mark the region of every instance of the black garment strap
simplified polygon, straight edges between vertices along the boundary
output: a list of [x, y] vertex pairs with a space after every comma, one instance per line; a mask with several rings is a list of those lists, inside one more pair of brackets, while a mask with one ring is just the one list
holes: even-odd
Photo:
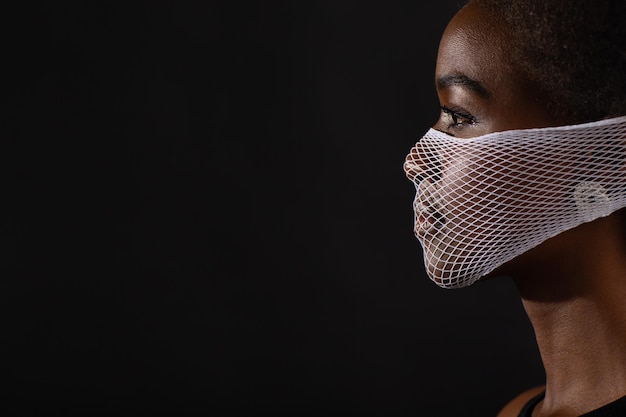
[[537, 404], [545, 397], [545, 391], [543, 391], [529, 400], [524, 406], [520, 412], [518, 416], [519, 417], [532, 417], [532, 413]]
[[[626, 396], [621, 398], [583, 415], [580, 417], [621, 417], [626, 416]], [[519, 417], [532, 417], [532, 413], [537, 404], [545, 397], [545, 390], [529, 400], [524, 406], [518, 416]]]
[[617, 417], [626, 416], [626, 396], [619, 399], [588, 413], [581, 416], [582, 417]]

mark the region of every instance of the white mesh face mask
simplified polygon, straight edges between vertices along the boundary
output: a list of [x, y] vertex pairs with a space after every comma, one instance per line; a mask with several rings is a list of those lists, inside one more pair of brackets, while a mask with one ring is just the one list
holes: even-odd
[[469, 286], [504, 263], [562, 232], [611, 213], [626, 206], [626, 116], [594, 122], [569, 126], [505, 131], [468, 139], [455, 138], [431, 128], [415, 146], [405, 160], [405, 171], [417, 188], [413, 206], [415, 214], [415, 233], [423, 249], [425, 266], [430, 279], [443, 288], [456, 288]]

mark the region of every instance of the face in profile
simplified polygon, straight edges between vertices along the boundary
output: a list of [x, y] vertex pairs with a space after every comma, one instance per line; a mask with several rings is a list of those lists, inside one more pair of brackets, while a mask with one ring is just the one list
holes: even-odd
[[[534, 103], [534, 97], [526, 97], [523, 78], [507, 60], [507, 34], [494, 23], [485, 10], [469, 2], [449, 23], [440, 42], [435, 74], [435, 84], [441, 107], [440, 116], [433, 128], [448, 135], [466, 139], [498, 131], [526, 127], [535, 127], [542, 118], [528, 112], [529, 104]], [[472, 244], [486, 228], [495, 227], [489, 224], [489, 211], [498, 209], [498, 203], [491, 198], [491, 209], [482, 204], [485, 196], [477, 194], [471, 199], [463, 198], [464, 193], [459, 190], [459, 181], [472, 166], [472, 145], [466, 146], [463, 154], [430, 154], [419, 142], [407, 157], [405, 168], [410, 179], [416, 183], [417, 191], [414, 203], [415, 221], [414, 232], [422, 244], [427, 269], [432, 279], [441, 286], [454, 279], [454, 272], [447, 266], [461, 264], [478, 255], [472, 251], [483, 250]], [[450, 218], [468, 210], [485, 213], [484, 221], [479, 220], [467, 225], [454, 226], [455, 230], [449, 230], [451, 226]], [[452, 248], [453, 241], [461, 241]]]
[[[427, 269], [430, 277], [440, 286], [453, 287], [469, 285], [491, 267], [490, 263], [498, 265], [516, 256], [527, 248], [536, 246], [548, 237], [577, 224], [576, 207], [569, 197], [579, 178], [575, 175], [577, 167], [585, 165], [585, 155], [572, 154], [570, 159], [560, 160], [557, 140], [559, 135], [542, 137], [543, 132], [531, 135], [535, 141], [543, 141], [550, 146], [536, 148], [514, 136], [504, 141], [500, 135], [495, 140], [490, 133], [556, 126], [539, 92], [511, 62], [508, 54], [512, 37], [479, 5], [470, 3], [455, 16], [446, 29], [441, 41], [437, 61], [435, 79], [441, 110], [440, 116], [433, 128], [408, 154], [405, 165], [406, 174], [416, 185], [417, 191], [414, 203], [415, 233], [422, 244]], [[549, 182], [544, 182], [544, 175], [556, 166], [559, 173]], [[519, 245], [508, 252], [501, 250], [509, 241]], [[553, 219], [547, 217], [552, 209], [556, 210]], [[499, 148], [499, 141], [507, 142]], [[567, 216], [561, 212], [571, 210]]]

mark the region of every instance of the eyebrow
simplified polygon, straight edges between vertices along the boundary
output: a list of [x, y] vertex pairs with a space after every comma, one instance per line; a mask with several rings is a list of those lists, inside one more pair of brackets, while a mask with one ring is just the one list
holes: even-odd
[[447, 88], [453, 86], [462, 86], [470, 89], [478, 94], [483, 97], [487, 98], [491, 96], [491, 93], [478, 81], [470, 78], [464, 75], [455, 75], [452, 74], [448, 75], [444, 75], [436, 79], [436, 84], [439, 89]]

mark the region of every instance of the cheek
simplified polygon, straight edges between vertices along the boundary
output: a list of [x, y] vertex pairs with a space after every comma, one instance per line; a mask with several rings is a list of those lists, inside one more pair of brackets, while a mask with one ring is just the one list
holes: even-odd
[[471, 158], [457, 161], [444, 169], [441, 184], [442, 215], [448, 223], [448, 228], [469, 247], [471, 242], [496, 240], [500, 237], [516, 233], [529, 233], [534, 225], [543, 220], [550, 209], [566, 210], [571, 196], [572, 184], [567, 173], [572, 167], [561, 167], [563, 171], [557, 171], [554, 177], [547, 181], [545, 168], [539, 163], [526, 163], [522, 165], [516, 163], [516, 158], [509, 157], [506, 164], [494, 158], [488, 161], [482, 161]]

